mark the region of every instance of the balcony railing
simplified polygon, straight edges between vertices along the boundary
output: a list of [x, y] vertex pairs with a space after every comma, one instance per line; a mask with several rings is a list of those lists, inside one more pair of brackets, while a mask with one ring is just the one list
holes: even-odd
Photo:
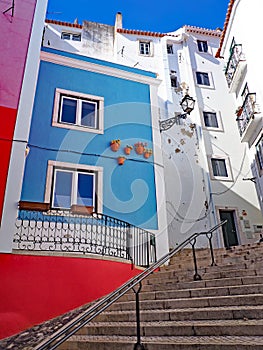
[[103, 214], [93, 213], [91, 215], [74, 213], [69, 210], [48, 210], [44, 211], [36, 210], [26, 210], [24, 209], [19, 211], [18, 217], [16, 221], [16, 229], [13, 242], [13, 248], [21, 250], [34, 251], [64, 252], [80, 254], [94, 254], [129, 260], [134, 264], [140, 266], [149, 266], [156, 261], [155, 237], [154, 234], [123, 221]]
[[[240, 112], [236, 120], [237, 121], [240, 134], [241, 137], [243, 138], [245, 134], [248, 130], [248, 128], [253, 120], [254, 120], [256, 114], [259, 113], [258, 108], [256, 104], [256, 93], [248, 93], [245, 99], [241, 108], [240, 107]], [[250, 128], [252, 132], [253, 131], [251, 126]], [[243, 140], [246, 141], [248, 140]]]
[[234, 76], [240, 63], [245, 61], [245, 57], [243, 52], [242, 51], [242, 45], [240, 44], [235, 44], [232, 49], [231, 52], [227, 65], [225, 72], [226, 79], [228, 84], [229, 89], [233, 81]]

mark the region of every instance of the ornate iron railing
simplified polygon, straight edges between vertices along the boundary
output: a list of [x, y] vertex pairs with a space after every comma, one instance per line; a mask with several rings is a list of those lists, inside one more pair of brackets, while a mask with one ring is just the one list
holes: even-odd
[[14, 237], [13, 249], [36, 251], [43, 251], [64, 252], [90, 254], [95, 254], [131, 260], [133, 264], [140, 266], [149, 266], [156, 261], [155, 238], [154, 234], [123, 221], [103, 214], [95, 213], [87, 215], [73, 213], [69, 210], [54, 210], [42, 211], [20, 210], [16, 223], [16, 231]]
[[210, 231], [197, 233], [192, 235], [156, 262], [139, 274], [105, 297], [94, 304], [88, 309], [55, 332], [49, 337], [33, 348], [36, 350], [51, 350], [55, 349], [93, 319], [105, 310], [132, 288], [136, 296], [136, 305], [137, 341], [134, 347], [137, 350], [145, 350], [145, 346], [141, 343], [140, 330], [140, 307], [139, 296], [142, 286], [142, 281], [184, 248], [189, 245], [192, 247], [195, 273], [193, 277], [196, 280], [201, 280], [202, 278], [198, 271], [197, 256], [195, 251], [196, 249], [197, 238], [200, 236], [205, 236], [208, 240], [208, 245], [210, 249], [211, 259], [211, 266], [216, 265], [212, 243], [212, 235], [217, 229], [228, 221], [225, 220], [212, 228]]
[[231, 52], [227, 65], [225, 72], [226, 79], [228, 84], [228, 88], [231, 85], [235, 72], [240, 61], [244, 61], [245, 59], [245, 57], [242, 51], [242, 45], [240, 44], [236, 44], [232, 47]]
[[241, 108], [240, 109], [240, 114], [237, 118], [236, 121], [237, 121], [240, 134], [241, 137], [245, 131], [250, 120], [254, 118], [254, 116], [257, 112], [256, 103], [256, 93], [248, 93], [245, 99]]

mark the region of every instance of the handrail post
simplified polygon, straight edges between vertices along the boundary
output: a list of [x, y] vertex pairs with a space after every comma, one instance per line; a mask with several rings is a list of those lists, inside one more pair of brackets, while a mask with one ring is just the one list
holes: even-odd
[[139, 294], [141, 290], [142, 286], [141, 282], [139, 282], [139, 286], [137, 290], [137, 291], [133, 288], [132, 288], [135, 294], [136, 298], [136, 325], [137, 341], [135, 345], [134, 346], [134, 350], [145, 350], [145, 348], [143, 344], [141, 342], [140, 322], [140, 307]]
[[191, 241], [190, 243], [192, 247], [193, 256], [194, 264], [195, 272], [194, 277], [194, 281], [197, 281], [202, 279], [200, 275], [198, 273], [197, 261], [196, 256], [195, 250], [196, 238], [193, 239], [193, 244]]
[[206, 234], [207, 237], [209, 241], [210, 252], [211, 256], [211, 266], [217, 266], [216, 262], [215, 261], [213, 249], [212, 240], [212, 233], [208, 234]]

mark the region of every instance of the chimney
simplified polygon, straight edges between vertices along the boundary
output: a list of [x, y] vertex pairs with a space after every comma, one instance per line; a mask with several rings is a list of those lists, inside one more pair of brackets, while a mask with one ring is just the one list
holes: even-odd
[[121, 12], [117, 12], [115, 20], [115, 31], [120, 28], [122, 28], [122, 14]]

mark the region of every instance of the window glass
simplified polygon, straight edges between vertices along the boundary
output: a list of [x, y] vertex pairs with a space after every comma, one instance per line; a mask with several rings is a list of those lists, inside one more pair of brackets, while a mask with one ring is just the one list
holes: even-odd
[[203, 85], [210, 86], [209, 76], [208, 73], [196, 72], [197, 82], [198, 84]]
[[70, 172], [60, 171], [56, 171], [55, 176], [54, 196], [53, 199], [53, 206], [59, 208], [70, 208], [71, 204], [72, 181], [72, 175], [74, 175]]
[[177, 77], [175, 76], [171, 76], [171, 86], [173, 87], [177, 87]]
[[211, 159], [213, 172], [213, 175], [216, 176], [228, 177], [227, 169], [226, 166], [225, 159]]
[[201, 52], [207, 52], [208, 50], [208, 46], [207, 41], [205, 41], [197, 40], [198, 50]]
[[173, 54], [173, 45], [171, 44], [167, 44], [167, 53], [169, 54]]
[[63, 97], [62, 98], [62, 103], [61, 118], [61, 122], [70, 123], [71, 123], [75, 124], [76, 120], [77, 106], [77, 100], [69, 98]]
[[203, 112], [205, 126], [207, 127], [211, 127], [218, 128], [218, 123], [216, 113], [212, 112]]
[[94, 206], [95, 187], [94, 183], [95, 179], [94, 173], [82, 172], [65, 170], [55, 169], [54, 182], [53, 199], [52, 203], [53, 207], [58, 208], [63, 208], [70, 209], [73, 204], [81, 205], [86, 206]]
[[81, 118], [81, 125], [95, 128], [96, 126], [96, 103], [92, 103], [84, 101], [82, 101]]
[[93, 199], [94, 175], [90, 174], [78, 173], [77, 195], [77, 204], [80, 205], [89, 206], [93, 206]]
[[150, 43], [148, 42], [140, 42], [140, 54], [147, 55], [151, 54], [150, 53]]
[[70, 40], [70, 33], [62, 33], [61, 35], [61, 39], [66, 40]]
[[81, 34], [72, 34], [72, 40], [75, 41], [81, 41]]

